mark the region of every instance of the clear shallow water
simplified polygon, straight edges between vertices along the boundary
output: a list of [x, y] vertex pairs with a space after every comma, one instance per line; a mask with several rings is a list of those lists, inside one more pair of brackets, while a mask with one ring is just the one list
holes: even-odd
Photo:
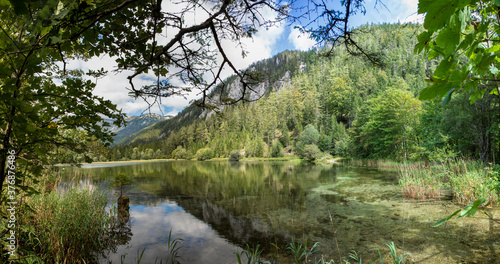
[[[367, 167], [359, 167], [296, 165], [284, 162], [211, 162], [177, 161], [133, 164], [97, 164], [78, 169], [65, 167], [62, 171], [68, 178], [62, 185], [72, 183], [89, 188], [107, 189], [109, 179], [123, 171], [133, 178], [133, 185], [125, 188], [125, 193], [130, 199], [130, 221], [121, 245], [117, 246], [102, 263], [120, 263], [120, 257], [126, 253], [126, 263], [132, 263], [145, 247], [143, 263], [154, 263], [155, 259], [165, 259], [167, 254], [166, 245], [170, 229], [174, 238], [182, 238], [181, 263], [236, 263], [234, 252], [240, 252], [246, 245], [259, 243], [265, 250], [265, 254], [270, 254], [273, 249], [271, 242], [284, 249], [294, 236], [299, 241], [320, 242], [320, 254], [339, 263], [339, 256], [345, 256], [354, 249], [366, 260], [373, 260], [377, 255], [371, 248], [379, 248], [387, 252], [385, 244], [394, 241], [401, 256], [407, 254], [406, 263], [458, 263], [462, 261], [469, 263], [500, 263], [500, 238], [499, 225], [493, 224], [481, 215], [463, 220], [455, 220], [439, 228], [431, 227], [435, 222], [459, 208], [449, 201], [423, 201], [403, 200], [394, 174]], [[110, 203], [117, 197], [109, 194]]]

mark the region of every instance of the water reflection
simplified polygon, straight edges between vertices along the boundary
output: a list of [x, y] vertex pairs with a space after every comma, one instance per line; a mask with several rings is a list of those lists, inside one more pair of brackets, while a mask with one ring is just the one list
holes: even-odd
[[239, 248], [229, 243], [218, 235], [210, 226], [186, 212], [175, 202], [167, 200], [155, 206], [134, 205], [130, 207], [132, 217], [130, 222], [132, 238], [125, 246], [119, 246], [113, 253], [108, 256], [108, 261], [115, 263], [120, 263], [120, 256], [125, 255], [127, 262], [132, 262], [136, 260], [138, 250], [146, 249], [142, 259], [142, 263], [153, 263], [157, 260], [164, 260], [168, 258], [168, 239], [169, 231], [172, 230], [172, 238], [182, 238], [182, 249], [180, 254], [182, 263], [233, 263], [230, 259], [234, 259], [233, 252], [237, 252]]
[[[370, 168], [330, 166], [294, 165], [284, 162], [202, 162], [180, 161], [142, 164], [78, 169], [64, 168], [69, 181], [86, 184], [106, 191], [109, 179], [122, 171], [131, 177], [134, 184], [125, 187], [125, 193], [130, 199], [130, 239], [109, 254], [109, 259], [114, 263], [120, 263], [120, 255], [127, 254], [127, 262], [134, 262], [138, 250], [146, 249], [143, 259], [145, 263], [153, 263], [156, 258], [165, 259], [167, 252], [166, 246], [170, 229], [174, 238], [184, 238], [180, 252], [182, 263], [235, 263], [234, 252], [239, 252], [246, 243], [253, 244], [259, 243], [269, 254], [272, 242], [284, 249], [293, 236], [300, 241], [317, 241], [321, 243], [320, 249], [322, 254], [339, 262], [340, 256], [345, 256], [351, 250], [356, 250], [367, 259], [374, 259], [377, 253], [372, 248], [383, 248], [386, 243], [394, 241], [400, 253], [409, 254], [405, 261], [425, 263], [456, 263], [460, 261], [489, 261], [498, 259], [500, 252], [496, 239], [500, 233], [481, 217], [452, 222], [439, 229], [432, 228], [433, 222], [457, 208], [450, 201], [418, 202], [403, 201], [394, 174]], [[110, 194], [110, 201], [117, 199]]]

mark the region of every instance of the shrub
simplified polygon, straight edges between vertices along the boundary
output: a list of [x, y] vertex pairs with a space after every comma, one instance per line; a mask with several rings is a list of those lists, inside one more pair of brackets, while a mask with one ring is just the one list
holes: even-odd
[[310, 145], [305, 145], [303, 150], [302, 157], [303, 158], [311, 162], [322, 157], [323, 155], [319, 148], [316, 145], [312, 144], [308, 144]]
[[229, 159], [231, 161], [239, 161], [241, 157], [241, 155], [239, 151], [238, 150], [234, 150], [230, 152]]
[[214, 154], [213, 155], [213, 150], [209, 148], [202, 148], [197, 151], [196, 156], [197, 160], [201, 161], [208, 160], [212, 158], [213, 158]]
[[316, 145], [320, 137], [319, 133], [315, 127], [313, 125], [309, 124], [304, 129], [300, 135], [298, 140], [296, 143], [296, 150], [298, 155], [300, 156], [304, 156], [303, 152], [306, 145], [312, 145], [312, 144]]
[[177, 159], [189, 159], [192, 157], [190, 156], [188, 151], [180, 146], [178, 146], [173, 152], [172, 150], [172, 155], [171, 153], [172, 158]]

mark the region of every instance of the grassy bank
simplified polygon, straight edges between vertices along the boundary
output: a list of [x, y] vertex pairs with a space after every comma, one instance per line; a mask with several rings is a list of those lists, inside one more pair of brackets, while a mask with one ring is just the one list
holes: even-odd
[[[10, 261], [14, 263], [96, 263], [98, 254], [113, 240], [109, 235], [109, 229], [114, 223], [114, 215], [106, 209], [107, 199], [106, 195], [97, 191], [77, 189], [73, 188], [58, 192], [54, 190], [57, 179], [47, 174], [36, 181], [25, 185], [34, 188], [27, 191], [22, 189], [17, 196], [16, 218], [17, 222], [15, 228], [8, 229], [8, 219], [2, 218], [0, 225], [0, 233], [4, 236], [8, 233], [15, 232], [16, 242], [16, 252], [15, 257], [8, 254], [6, 250], [8, 241], [3, 241], [0, 263], [6, 263]], [[7, 212], [8, 205], [3, 200], [2, 207], [2, 213]]]
[[466, 205], [480, 198], [484, 198], [492, 205], [497, 204], [500, 198], [499, 193], [499, 175], [497, 171], [494, 167], [488, 166], [478, 161], [454, 160], [450, 160], [445, 162], [425, 165], [421, 164], [403, 163], [398, 166], [399, 172], [399, 183], [403, 190], [403, 196], [410, 198], [425, 199], [443, 197], [449, 195], [459, 204]]

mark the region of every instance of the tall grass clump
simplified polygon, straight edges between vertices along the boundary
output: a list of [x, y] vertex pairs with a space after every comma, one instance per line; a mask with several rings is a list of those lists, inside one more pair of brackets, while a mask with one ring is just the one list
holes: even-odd
[[399, 183], [403, 190], [403, 196], [408, 198], [419, 199], [437, 198], [441, 196], [443, 189], [447, 187], [447, 175], [435, 167], [425, 167], [418, 164], [409, 164], [405, 163], [398, 166], [400, 176]]
[[494, 204], [498, 202], [500, 197], [497, 188], [499, 182], [493, 175], [490, 168], [485, 168], [481, 166], [481, 164], [471, 162], [467, 163], [462, 161], [461, 167], [457, 170], [461, 173], [453, 174], [450, 178], [454, 198], [459, 204], [466, 205], [480, 198], [484, 198], [488, 202]]
[[458, 204], [468, 204], [480, 198], [484, 198], [492, 204], [498, 202], [499, 198], [498, 188], [499, 184], [497, 173], [491, 168], [478, 161], [469, 161], [458, 159], [454, 160], [448, 160], [440, 163], [436, 163], [425, 166], [406, 164], [400, 164], [399, 169], [400, 176], [399, 183], [403, 190], [404, 197], [423, 199], [440, 197], [447, 189], [451, 194]]
[[34, 211], [30, 214], [29, 219], [34, 228], [33, 240], [39, 243], [31, 243], [36, 246], [33, 250], [47, 263], [88, 263], [94, 261], [97, 252], [101, 251], [105, 240], [110, 220], [110, 216], [106, 209], [107, 199], [105, 194], [94, 191], [72, 188], [61, 194], [54, 192], [48, 194], [35, 196], [28, 202]]

